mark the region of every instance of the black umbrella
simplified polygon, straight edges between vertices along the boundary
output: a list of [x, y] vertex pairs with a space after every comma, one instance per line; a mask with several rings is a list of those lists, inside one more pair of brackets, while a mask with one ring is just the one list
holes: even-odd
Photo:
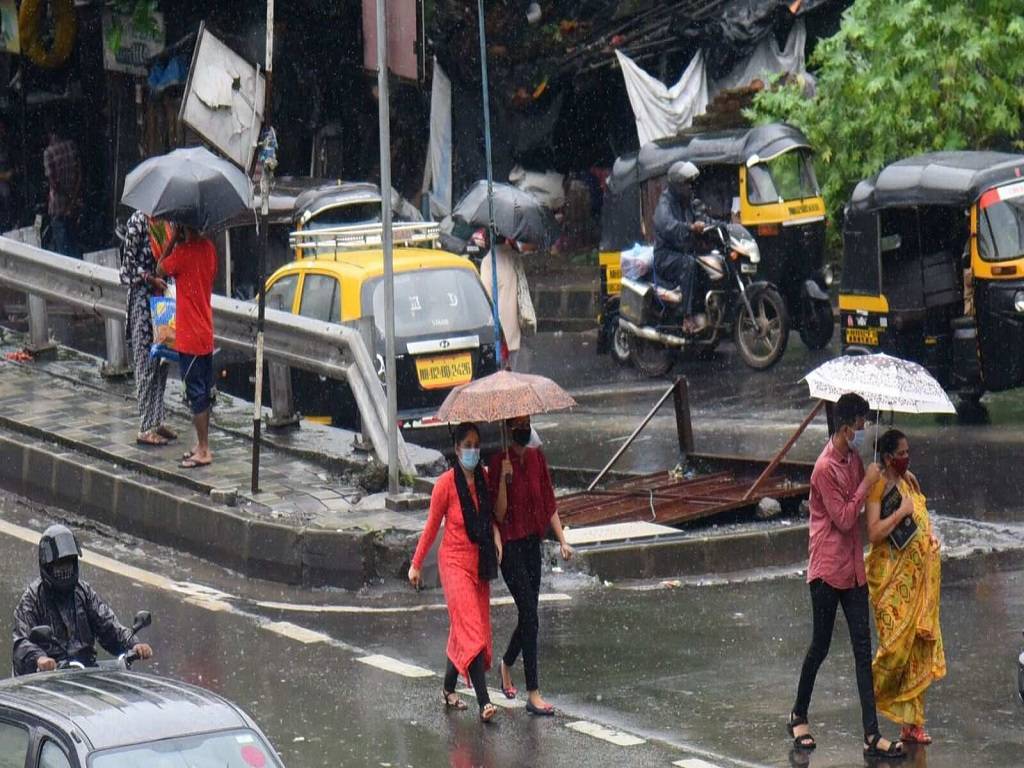
[[[551, 212], [527, 192], [505, 183], [494, 183], [493, 188], [494, 220], [495, 233], [505, 238], [546, 248], [557, 239], [556, 225]], [[482, 180], [475, 183], [457, 204], [451, 214], [453, 220], [477, 227], [489, 227], [489, 218], [487, 182]]]
[[122, 203], [145, 213], [206, 232], [221, 226], [251, 206], [252, 196], [250, 181], [244, 173], [231, 163], [218, 157], [203, 147], [174, 150], [167, 154], [148, 159], [135, 168], [125, 179]]

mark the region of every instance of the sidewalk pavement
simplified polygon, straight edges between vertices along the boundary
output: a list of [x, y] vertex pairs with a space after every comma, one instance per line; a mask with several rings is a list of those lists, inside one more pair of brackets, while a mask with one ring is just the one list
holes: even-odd
[[[425, 521], [423, 496], [408, 513], [388, 510], [383, 493], [371, 493], [359, 486], [360, 475], [368, 468], [368, 457], [352, 449], [353, 433], [304, 422], [300, 429], [268, 435], [261, 448], [260, 493], [251, 494], [251, 405], [220, 394], [209, 436], [215, 462], [209, 467], [185, 470], [179, 466], [182, 453], [191, 446], [194, 435], [177, 379], [167, 382], [168, 423], [180, 434], [179, 440], [163, 448], [137, 445], [138, 419], [132, 380], [110, 381], [99, 377], [97, 359], [61, 348], [57, 359], [21, 363], [5, 359], [0, 364], [0, 484], [41, 502], [92, 513], [97, 519], [172, 546], [178, 546], [248, 573], [293, 582], [359, 587], [368, 580], [396, 573]], [[438, 452], [410, 446], [415, 461], [423, 474], [436, 474], [444, 465]], [[10, 333], [0, 349], [2, 355], [20, 349], [21, 338]]]

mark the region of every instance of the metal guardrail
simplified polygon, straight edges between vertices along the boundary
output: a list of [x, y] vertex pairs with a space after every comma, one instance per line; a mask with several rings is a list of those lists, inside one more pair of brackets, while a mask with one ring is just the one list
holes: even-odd
[[[348, 383], [360, 412], [362, 426], [380, 461], [388, 463], [386, 428], [387, 420], [385, 394], [362, 336], [353, 328], [314, 320], [267, 308], [263, 355], [273, 364], [294, 367]], [[0, 285], [28, 293], [30, 298], [30, 337], [33, 344], [49, 341], [44, 302], [52, 301], [92, 312], [105, 319], [125, 322], [127, 290], [120, 282], [117, 270], [56, 254], [6, 236], [0, 236]], [[215, 295], [213, 301], [215, 340], [221, 346], [254, 353], [257, 306]], [[404, 472], [416, 472], [404, 443], [399, 433], [399, 462]], [[291, 403], [278, 404], [271, 393], [274, 411], [291, 412]], [[281, 387], [289, 395], [291, 388]]]

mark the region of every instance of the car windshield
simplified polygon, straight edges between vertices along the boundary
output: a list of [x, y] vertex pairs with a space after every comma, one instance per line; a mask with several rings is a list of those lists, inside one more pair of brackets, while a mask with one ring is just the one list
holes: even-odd
[[748, 169], [748, 196], [751, 203], [756, 204], [773, 203], [819, 196], [820, 192], [814, 169], [812, 153], [806, 149], [797, 149], [785, 153], [772, 159], [756, 163]]
[[305, 228], [314, 230], [335, 227], [380, 223], [381, 205], [379, 201], [374, 202], [367, 202], [351, 203], [326, 209], [311, 219], [305, 224]]
[[234, 731], [182, 737], [96, 753], [89, 758], [89, 768], [282, 768], [274, 752], [255, 732], [249, 730]]
[[[468, 269], [437, 269], [433, 270], [403, 272], [395, 275], [395, 337], [408, 338], [432, 334], [443, 334], [476, 329], [492, 325], [490, 304], [478, 277]], [[382, 278], [371, 282], [374, 321], [380, 335], [384, 335], [385, 297]]]
[[989, 261], [1004, 261], [1016, 259], [1024, 255], [1024, 183], [1019, 182], [985, 192], [979, 203], [980, 213], [978, 227], [978, 245], [981, 257]]

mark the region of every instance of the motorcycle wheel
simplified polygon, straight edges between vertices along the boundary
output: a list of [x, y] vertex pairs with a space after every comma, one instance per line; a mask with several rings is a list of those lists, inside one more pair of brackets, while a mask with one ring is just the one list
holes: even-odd
[[634, 341], [630, 333], [617, 324], [617, 315], [615, 325], [611, 335], [610, 348], [611, 357], [620, 365], [625, 366], [630, 365], [632, 346]]
[[787, 346], [790, 327], [788, 314], [783, 299], [776, 289], [768, 287], [749, 295], [751, 305], [756, 323], [752, 322], [744, 306], [740, 307], [735, 324], [734, 336], [737, 347], [745, 364], [756, 370], [766, 370], [775, 364], [782, 356]]
[[831, 304], [819, 301], [812, 301], [804, 313], [802, 323], [799, 331], [801, 339], [806, 347], [811, 350], [817, 350], [825, 348], [832, 339], [835, 324]]
[[659, 343], [630, 336], [629, 340], [630, 352], [630, 359], [638, 371], [646, 377], [651, 378], [657, 378], [666, 375], [671, 369], [675, 361], [673, 350]]

